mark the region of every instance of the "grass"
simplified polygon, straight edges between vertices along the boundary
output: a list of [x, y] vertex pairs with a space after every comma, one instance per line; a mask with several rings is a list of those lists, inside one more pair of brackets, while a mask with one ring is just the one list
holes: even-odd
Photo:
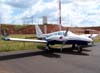
[[[44, 46], [47, 44], [37, 43], [26, 42], [22, 42], [8, 41], [0, 40], [0, 52], [7, 52], [12, 51], [25, 50], [30, 50], [28, 49], [32, 50], [36, 50], [36, 49]], [[32, 34], [28, 35], [30, 34], [26, 35], [10, 35], [10, 37], [19, 38], [28, 38], [29, 40], [29, 38], [33, 39], [37, 37], [36, 36]], [[100, 36], [96, 38], [95, 41], [96, 42], [100, 42]], [[57, 47], [62, 45], [55, 45], [51, 47]], [[0, 38], [2, 37], [1, 35]]]
[[95, 42], [100, 42], [100, 36], [99, 36], [95, 38], [94, 41]]
[[[29, 50], [29, 49], [33, 50], [37, 49], [38, 44], [39, 45], [43, 45], [40, 43], [36, 43], [26, 42], [22, 42], [8, 41], [0, 40], [0, 52], [5, 52], [12, 51], [25, 50]], [[30, 39], [35, 38], [35, 36], [31, 34], [29, 35], [10, 35], [10, 37], [19, 38], [32, 38]], [[1, 38], [1, 37], [0, 36], [0, 38]]]

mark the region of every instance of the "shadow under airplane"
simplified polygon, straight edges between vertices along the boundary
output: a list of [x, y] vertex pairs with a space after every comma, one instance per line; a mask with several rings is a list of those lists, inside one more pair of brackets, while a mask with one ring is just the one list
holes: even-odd
[[[84, 48], [84, 49], [82, 50], [86, 52], [79, 53], [75, 50], [72, 51], [72, 47], [66, 47], [68, 48], [63, 48], [62, 52], [59, 48], [50, 48], [52, 49], [48, 51], [54, 53], [59, 53], [66, 54], [64, 53], [68, 54], [77, 55], [89, 56], [89, 54], [85, 53], [90, 51], [92, 51]], [[44, 48], [46, 47], [42, 47], [37, 49], [46, 50], [48, 50]]]
[[[30, 52], [18, 53], [13, 54], [5, 55], [0, 56], [0, 61], [9, 60], [16, 59], [20, 58], [29, 57], [40, 55], [51, 58], [60, 58], [60, 55], [56, 54], [52, 53], [54, 52], [50, 52], [43, 50], [45, 51], [41, 50], [43, 51]], [[10, 53], [10, 52], [9, 51], [9, 53]]]
[[[38, 48], [41, 49], [40, 51], [32, 52], [16, 53], [14, 54], [4, 55], [0, 56], [0, 61], [9, 60], [16, 59], [20, 58], [29, 57], [40, 55], [45, 56], [43, 57], [56, 58], [60, 58], [62, 57], [58, 54], [56, 53], [69, 54], [76, 55], [89, 56], [89, 54], [82, 52], [83, 53], [78, 53], [74, 51], [71, 50], [71, 48], [63, 48], [62, 52], [61, 53], [60, 49], [54, 48], [51, 49], [53, 50], [49, 50], [49, 51], [44, 48]], [[92, 51], [90, 50], [82, 49], [84, 50], [82, 51]], [[9, 53], [10, 53], [10, 52], [9, 51]]]

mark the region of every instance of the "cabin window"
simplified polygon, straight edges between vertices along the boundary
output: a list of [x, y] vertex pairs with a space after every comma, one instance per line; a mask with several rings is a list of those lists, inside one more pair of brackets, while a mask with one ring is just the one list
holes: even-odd
[[58, 35], [63, 35], [63, 32], [58, 32]]

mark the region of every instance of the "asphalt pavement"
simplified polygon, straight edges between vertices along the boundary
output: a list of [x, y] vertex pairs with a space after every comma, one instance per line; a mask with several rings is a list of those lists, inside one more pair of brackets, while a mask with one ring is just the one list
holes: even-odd
[[20, 51], [12, 52], [1, 52], [0, 55], [0, 73], [100, 73], [100, 43], [95, 43], [95, 45], [93, 46], [89, 46], [91, 47], [84, 48], [82, 53], [78, 53], [70, 51], [70, 48], [65, 48], [61, 53], [58, 49], [51, 52], [50, 52], [43, 50], [35, 50], [37, 51], [30, 50]]

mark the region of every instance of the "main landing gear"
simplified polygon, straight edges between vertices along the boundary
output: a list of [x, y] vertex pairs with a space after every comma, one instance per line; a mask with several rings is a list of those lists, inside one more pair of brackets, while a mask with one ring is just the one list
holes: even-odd
[[45, 46], [46, 50], [50, 51], [51, 49], [49, 45], [51, 44], [47, 43], [46, 48]]
[[73, 52], [74, 50], [78, 52], [78, 53], [82, 53], [82, 49], [83, 50], [81, 45], [73, 44], [72, 47]]
[[[83, 50], [81, 45], [76, 44], [72, 44], [72, 51], [75, 51], [79, 53], [82, 53]], [[52, 50], [49, 45], [51, 44], [47, 43], [46, 48], [46, 50], [51, 51], [52, 51]], [[60, 50], [61, 50], [62, 53], [63, 46], [63, 44]]]

